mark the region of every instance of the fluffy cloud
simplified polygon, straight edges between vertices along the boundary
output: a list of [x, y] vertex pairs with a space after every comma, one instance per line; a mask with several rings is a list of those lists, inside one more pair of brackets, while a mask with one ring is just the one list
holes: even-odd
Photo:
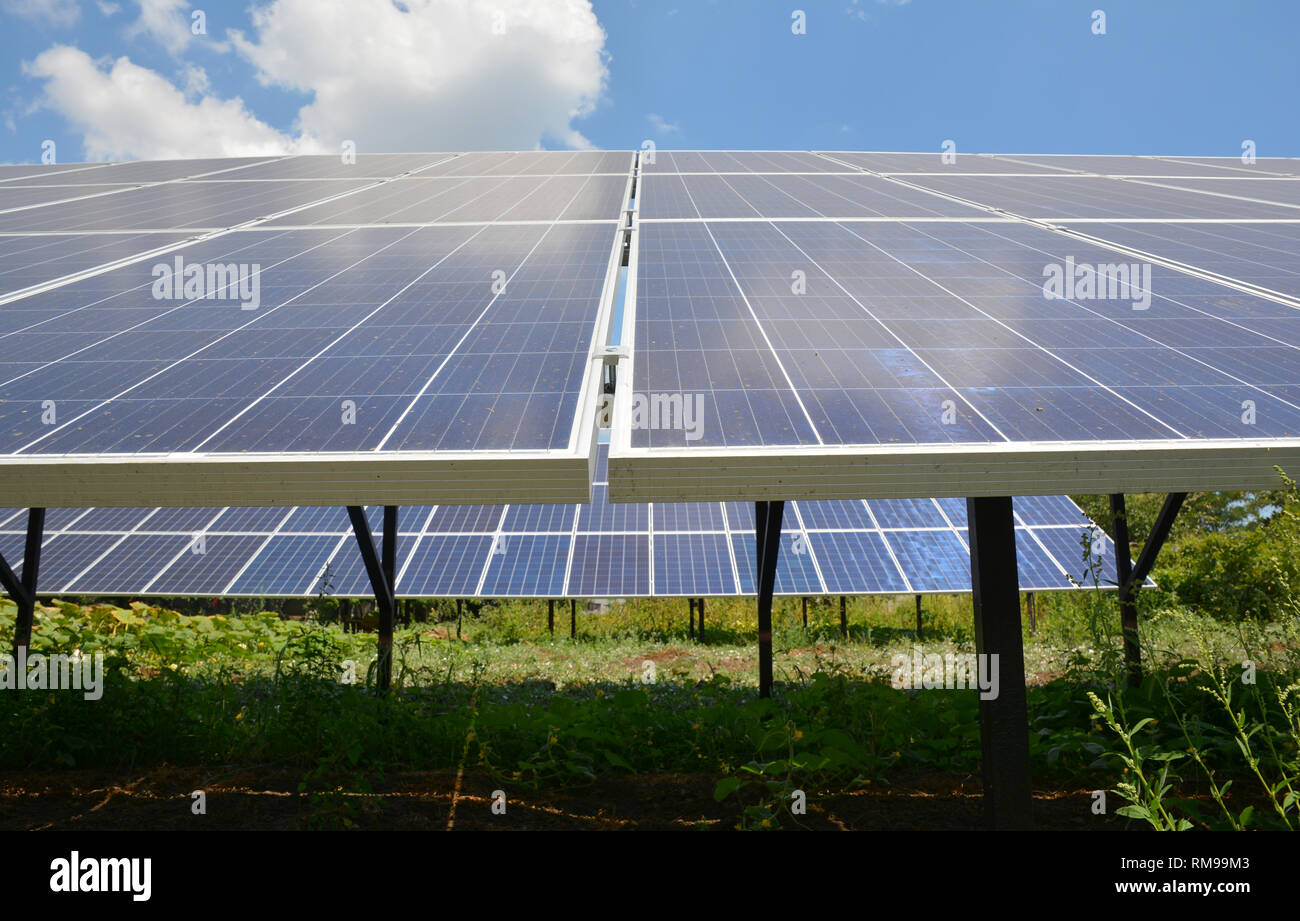
[[[253, 10], [250, 36], [234, 30], [226, 35], [263, 85], [311, 95], [290, 131], [279, 131], [256, 118], [239, 98], [222, 99], [200, 68], [186, 66], [175, 82], [124, 57], [98, 63], [76, 48], [55, 45], [24, 66], [27, 74], [45, 81], [42, 105], [61, 114], [84, 135], [87, 155], [94, 158], [253, 155], [298, 152], [336, 152], [343, 141], [352, 139], [360, 152], [536, 148], [542, 141], [576, 147], [590, 146], [573, 122], [593, 110], [607, 83], [605, 36], [589, 0], [276, 0]], [[149, 35], [176, 54], [190, 42], [185, 0], [140, 0], [141, 17], [131, 29]]]
[[262, 83], [314, 94], [314, 99], [299, 111], [299, 131], [331, 148], [351, 138], [361, 151], [497, 148], [533, 148], [544, 138], [576, 147], [589, 146], [571, 122], [592, 110], [606, 83], [605, 35], [588, 0], [363, 0], [278, 0], [253, 12], [254, 38], [233, 33], [235, 48], [253, 64]]
[[[201, 93], [192, 101], [162, 76], [123, 57], [100, 65], [78, 48], [60, 45], [48, 49], [23, 67], [26, 73], [46, 81], [43, 104], [61, 113], [83, 135], [87, 156], [92, 159], [113, 159], [273, 155], [288, 152], [320, 152], [312, 146], [286, 136], [255, 118], [237, 97], [225, 100]], [[193, 72], [188, 80], [191, 90], [203, 84]]]
[[76, 0], [3, 0], [0, 4], [0, 8], [7, 14], [20, 18], [56, 26], [65, 26], [73, 24], [79, 19], [80, 13]]
[[140, 8], [140, 17], [128, 30], [131, 35], [147, 34], [173, 54], [180, 54], [193, 38], [189, 5], [185, 0], [138, 0]]

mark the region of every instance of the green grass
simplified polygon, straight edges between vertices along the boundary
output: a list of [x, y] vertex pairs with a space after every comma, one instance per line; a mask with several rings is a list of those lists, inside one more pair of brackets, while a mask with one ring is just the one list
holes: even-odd
[[[367, 683], [375, 636], [344, 633], [335, 625], [282, 620], [275, 615], [184, 616], [158, 608], [60, 605], [39, 610], [32, 651], [104, 652], [108, 679], [102, 700], [89, 702], [73, 691], [0, 693], [0, 767], [22, 771], [66, 767], [148, 768], [159, 765], [286, 765], [303, 771], [303, 790], [368, 789], [369, 779], [391, 770], [478, 770], [517, 785], [582, 785], [606, 774], [693, 773], [716, 778], [719, 798], [735, 800], [744, 825], [767, 828], [786, 819], [793, 789], [843, 789], [912, 771], [979, 771], [978, 697], [974, 691], [902, 691], [889, 684], [890, 659], [917, 646], [913, 598], [850, 600], [850, 637], [840, 637], [838, 599], [816, 599], [809, 607], [809, 628], [802, 626], [798, 599], [778, 599], [774, 612], [776, 691], [771, 701], [757, 699], [752, 600], [709, 600], [704, 644], [689, 639], [685, 601], [629, 601], [601, 614], [579, 613], [579, 638], [568, 639], [568, 605], [556, 607], [556, 637], [547, 634], [545, 604], [513, 602], [485, 606], [465, 619], [457, 640], [451, 606], [435, 604], [433, 621], [397, 631], [394, 689], [382, 697]], [[1159, 807], [1201, 827], [1297, 825], [1295, 796], [1300, 732], [1300, 639], [1294, 614], [1271, 623], [1226, 625], [1175, 608], [1148, 612], [1142, 623], [1151, 674], [1140, 690], [1119, 687], [1121, 646], [1113, 597], [1082, 594], [1038, 597], [1038, 631], [1026, 639], [1031, 752], [1035, 780], [1126, 788], [1116, 755], [1150, 760], [1194, 748], [1199, 759], [1170, 757], [1171, 785]], [[974, 652], [969, 597], [927, 596], [921, 646], [925, 652]], [[1221, 787], [1231, 780], [1222, 810], [1179, 799], [1179, 783]], [[1097, 712], [1089, 692], [1114, 701], [1116, 725], [1146, 746], [1135, 751]], [[1258, 803], [1242, 824], [1238, 793], [1265, 789], [1277, 808]], [[1233, 685], [1245, 657], [1257, 665], [1255, 686]], [[12, 636], [13, 608], [0, 607], [0, 636]], [[357, 664], [358, 684], [340, 683], [348, 660]], [[1235, 694], [1226, 706], [1213, 689]]]

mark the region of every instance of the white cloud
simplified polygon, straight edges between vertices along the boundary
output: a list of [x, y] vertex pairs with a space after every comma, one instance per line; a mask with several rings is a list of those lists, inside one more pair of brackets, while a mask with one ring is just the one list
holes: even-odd
[[24, 72], [45, 81], [42, 104], [61, 113], [82, 134], [88, 159], [113, 159], [276, 155], [288, 152], [321, 152], [311, 144], [304, 144], [275, 130], [251, 115], [238, 97], [226, 101], [204, 93], [202, 80], [190, 72], [188, 82], [199, 98], [190, 103], [184, 93], [156, 72], [132, 63], [126, 56], [99, 64], [78, 48], [57, 44], [24, 65]]
[[132, 36], [147, 34], [174, 55], [183, 51], [192, 39], [190, 9], [186, 0], [138, 0], [140, 16], [127, 31]]
[[65, 26], [73, 24], [79, 19], [80, 11], [76, 0], [3, 0], [0, 7], [5, 13], [34, 22], [42, 22], [54, 26]]
[[[261, 84], [311, 95], [291, 129], [280, 131], [250, 113], [240, 98], [222, 99], [200, 67], [186, 65], [173, 81], [124, 57], [98, 63], [76, 47], [54, 46], [23, 67], [26, 73], [45, 82], [41, 106], [61, 113], [84, 137], [87, 156], [98, 159], [257, 155], [297, 152], [336, 152], [343, 140], [354, 140], [360, 152], [536, 148], [544, 141], [579, 147], [591, 146], [572, 121], [592, 111], [607, 82], [605, 37], [588, 0], [404, 0], [402, 6], [386, 0], [275, 0], [252, 11], [253, 34], [227, 33], [240, 54], [254, 66]], [[148, 15], [184, 6], [179, 0], [145, 0], [138, 26], [166, 45], [181, 47], [180, 36]]]
[[115, 2], [106, 2], [106, 0], [96, 0], [96, 4], [102, 15], [106, 17], [110, 17], [121, 11], [121, 6]]
[[588, 0], [406, 0], [402, 9], [388, 0], [275, 0], [269, 6], [253, 10], [254, 39], [231, 33], [237, 49], [255, 65], [262, 83], [315, 94], [313, 100], [299, 111], [299, 131], [333, 149], [345, 139], [356, 140], [359, 151], [534, 148], [544, 139], [576, 147], [590, 146], [571, 122], [592, 111], [607, 81], [605, 35]]
[[656, 134], [663, 134], [680, 132], [680, 124], [667, 122], [663, 117], [654, 113], [650, 113], [647, 118]]

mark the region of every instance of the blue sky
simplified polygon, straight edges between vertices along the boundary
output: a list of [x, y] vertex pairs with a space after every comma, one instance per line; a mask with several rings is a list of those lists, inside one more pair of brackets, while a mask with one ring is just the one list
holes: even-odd
[[[342, 139], [353, 139], [361, 151], [590, 146], [630, 149], [651, 138], [662, 148], [743, 148], [935, 150], [948, 138], [964, 151], [1239, 155], [1243, 140], [1254, 140], [1259, 156], [1300, 156], [1300, 57], [1292, 47], [1300, 29], [1300, 5], [1290, 0], [1087, 2], [1064, 0], [838, 0], [831, 2], [636, 0], [356, 0], [337, 6], [327, 0], [265, 0], [256, 4], [169, 0], [0, 0], [0, 57], [7, 97], [0, 117], [0, 162], [38, 160], [43, 140], [55, 141], [58, 160], [334, 151]], [[806, 13], [806, 35], [791, 32], [795, 8]], [[192, 33], [193, 11], [202, 8], [206, 34]], [[1105, 34], [1094, 34], [1093, 9], [1105, 11]]]

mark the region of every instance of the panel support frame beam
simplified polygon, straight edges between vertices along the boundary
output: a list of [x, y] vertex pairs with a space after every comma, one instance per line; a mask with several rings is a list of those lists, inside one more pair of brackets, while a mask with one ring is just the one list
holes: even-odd
[[1137, 596], [1170, 532], [1176, 517], [1187, 497], [1188, 493], [1169, 493], [1166, 498], [1136, 562], [1132, 561], [1125, 497], [1121, 492], [1109, 495], [1112, 515], [1112, 537], [1116, 553], [1116, 582], [1120, 609], [1125, 658], [1127, 683], [1130, 688], [1140, 687], [1143, 677], [1140, 641], [1138, 631]]
[[395, 615], [395, 582], [398, 511], [397, 506], [384, 506], [383, 520], [382, 549], [377, 553], [364, 508], [360, 506], [347, 506], [348, 514], [376, 600], [379, 613], [378, 640], [378, 655], [376, 669], [377, 688], [385, 692], [391, 687], [392, 667], [392, 644]]
[[773, 680], [772, 645], [772, 624], [771, 613], [780, 546], [784, 500], [755, 502], [756, 548], [756, 577], [759, 667], [759, 694], [761, 698], [770, 698]]
[[967, 498], [968, 522], [976, 647], [982, 673], [996, 677], [996, 691], [987, 698], [981, 689], [979, 708], [980, 714], [985, 823], [995, 829], [1032, 829], [1032, 786], [1029, 755], [1029, 733], [1013, 507], [1011, 497]]
[[7, 562], [0, 555], [0, 584], [17, 608], [14, 631], [13, 650], [15, 661], [19, 659], [19, 651], [29, 646], [33, 624], [41, 549], [44, 537], [46, 509], [42, 507], [33, 507], [28, 510], [22, 577], [17, 576]]

